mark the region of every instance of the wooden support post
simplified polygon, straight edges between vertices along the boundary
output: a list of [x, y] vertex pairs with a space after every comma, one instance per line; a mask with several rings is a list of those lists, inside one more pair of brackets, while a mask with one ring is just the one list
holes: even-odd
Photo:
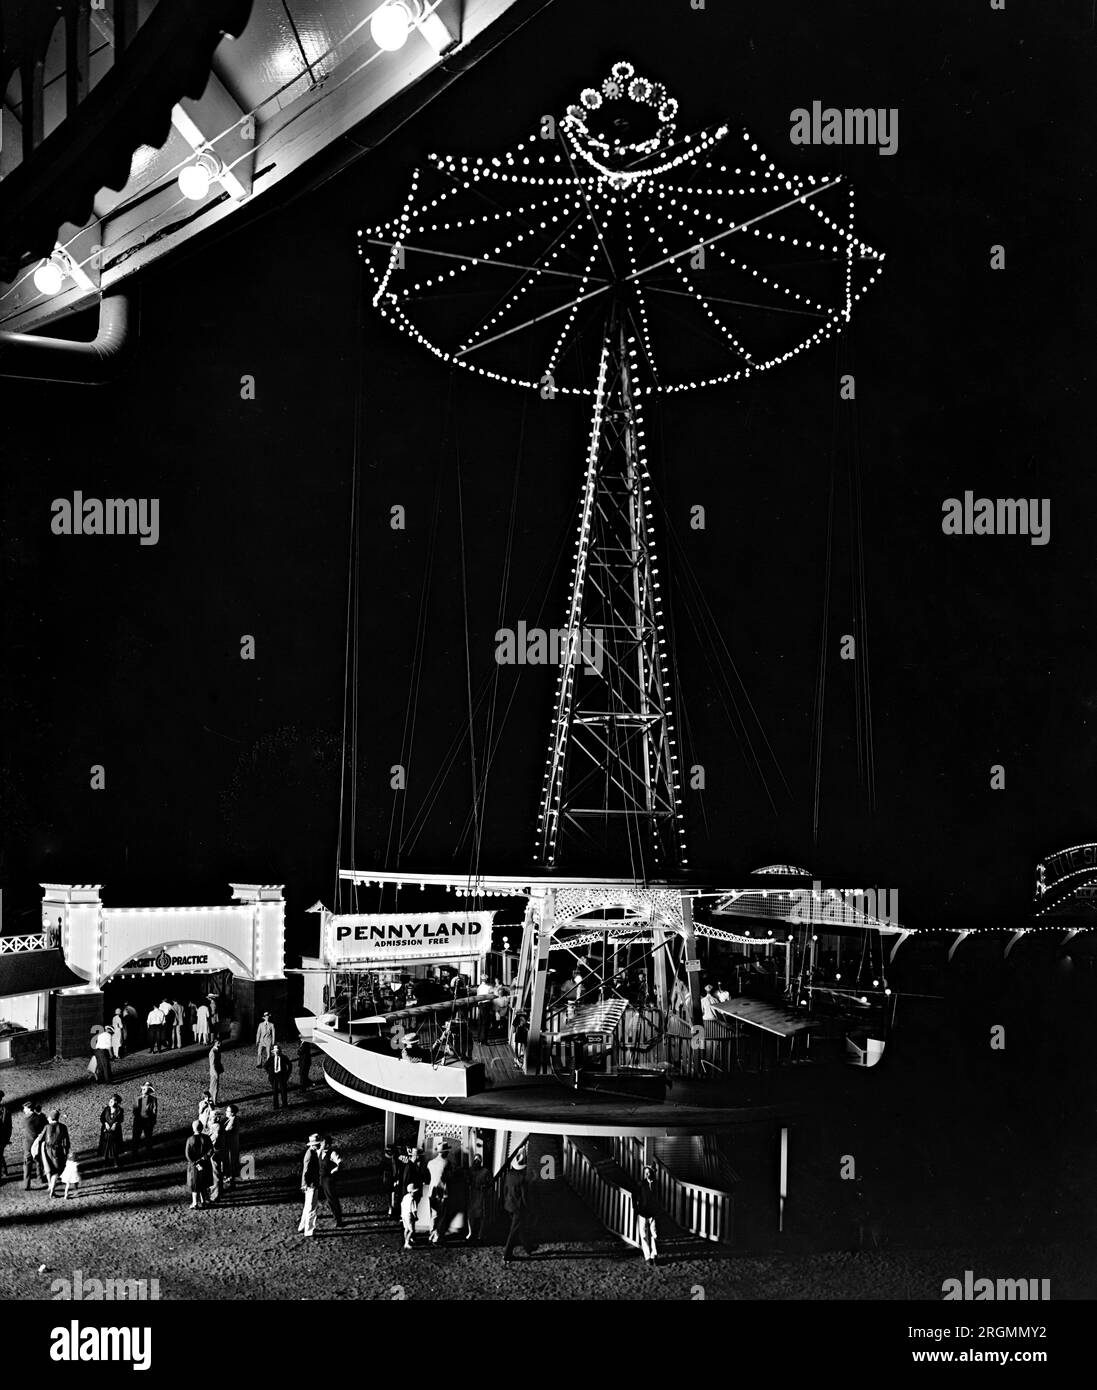
[[31, 57], [25, 58], [21, 66], [22, 102], [20, 110], [22, 126], [23, 160], [28, 161], [43, 138], [44, 128], [44, 63]]
[[525, 1063], [525, 1074], [538, 1074], [540, 1069], [549, 952], [551, 947], [555, 917], [555, 890], [549, 889], [537, 904], [539, 911], [537, 946], [533, 964], [532, 991], [528, 1038]]
[[86, 4], [81, 4], [65, 15], [66, 65], [66, 117], [72, 116], [88, 93], [90, 58], [90, 14]]
[[779, 1232], [783, 1233], [785, 1226], [786, 1203], [788, 1192], [789, 1128], [783, 1125], [780, 1131], [779, 1175]]
[[700, 964], [697, 954], [697, 944], [692, 915], [692, 898], [683, 892], [681, 899], [684, 930], [683, 934], [685, 966], [690, 990], [691, 1004], [691, 1023], [698, 1023], [702, 1022], [701, 1003], [701, 979]]
[[665, 929], [652, 923], [653, 949], [653, 986], [656, 1003], [665, 1025], [669, 1004], [668, 993], [668, 967], [667, 938]]
[[387, 1110], [384, 1113], [384, 1133], [383, 1142], [386, 1147], [395, 1143], [396, 1135], [396, 1112]]

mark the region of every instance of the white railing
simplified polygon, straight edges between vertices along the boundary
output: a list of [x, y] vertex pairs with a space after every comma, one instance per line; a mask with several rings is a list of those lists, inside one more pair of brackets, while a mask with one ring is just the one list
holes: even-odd
[[[686, 1231], [701, 1238], [715, 1242], [730, 1243], [732, 1239], [733, 1215], [733, 1194], [676, 1176], [656, 1157], [652, 1163], [660, 1200], [673, 1220]], [[615, 1153], [621, 1166], [634, 1180], [639, 1181], [646, 1161], [643, 1156], [643, 1142], [637, 1139], [621, 1138], [613, 1140]]]
[[33, 934], [17, 935], [0, 935], [0, 953], [16, 953], [50, 949], [52, 944], [46, 932]]
[[595, 1213], [604, 1226], [630, 1245], [639, 1246], [637, 1227], [631, 1192], [608, 1180], [574, 1144], [568, 1136], [563, 1137], [563, 1162], [565, 1179], [576, 1193]]

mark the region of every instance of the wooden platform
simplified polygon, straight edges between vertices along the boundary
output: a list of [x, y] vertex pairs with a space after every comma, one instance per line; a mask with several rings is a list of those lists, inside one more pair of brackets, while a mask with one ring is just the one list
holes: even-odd
[[335, 1091], [357, 1102], [417, 1119], [437, 1119], [443, 1115], [448, 1122], [480, 1128], [538, 1133], [601, 1136], [647, 1136], [718, 1132], [761, 1121], [786, 1121], [805, 1110], [807, 1105], [793, 1098], [775, 1104], [769, 1096], [763, 1101], [744, 1084], [729, 1086], [714, 1082], [697, 1083], [677, 1079], [663, 1103], [612, 1092], [612, 1078], [607, 1078], [603, 1090], [585, 1089], [577, 1092], [549, 1077], [516, 1074], [497, 1081], [480, 1095], [458, 1099], [400, 1095], [382, 1091], [347, 1072], [338, 1062], [327, 1056], [324, 1062], [325, 1078]]
[[473, 1041], [473, 1060], [482, 1064], [485, 1070], [489, 1086], [506, 1083], [524, 1075], [518, 1065], [509, 1042], [505, 1038], [487, 1042]]

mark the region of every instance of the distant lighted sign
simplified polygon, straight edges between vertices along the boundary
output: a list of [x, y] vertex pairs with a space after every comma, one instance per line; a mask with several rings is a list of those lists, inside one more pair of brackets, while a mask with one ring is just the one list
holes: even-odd
[[1097, 844], [1090, 843], [1073, 847], [1050, 856], [1037, 868], [1038, 892], [1042, 892], [1060, 879], [1084, 869], [1097, 867]]

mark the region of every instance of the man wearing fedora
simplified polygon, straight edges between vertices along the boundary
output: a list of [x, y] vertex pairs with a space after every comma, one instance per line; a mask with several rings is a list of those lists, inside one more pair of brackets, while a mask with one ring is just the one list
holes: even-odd
[[279, 1044], [273, 1043], [271, 1055], [264, 1065], [272, 1086], [273, 1110], [279, 1110], [279, 1099], [283, 1108], [288, 1107], [288, 1088], [290, 1061], [282, 1052]]
[[133, 1118], [132, 1145], [133, 1153], [137, 1154], [143, 1141], [147, 1149], [151, 1147], [153, 1132], [156, 1123], [158, 1107], [158, 1100], [150, 1081], [142, 1084], [140, 1096], [133, 1106], [132, 1114]]
[[264, 1012], [256, 1033], [256, 1042], [257, 1068], [262, 1069], [266, 1067], [272, 1052], [275, 1042], [275, 1030], [269, 1012]]
[[512, 1261], [514, 1248], [520, 1243], [528, 1256], [532, 1250], [532, 1240], [529, 1225], [528, 1192], [525, 1151], [523, 1147], [514, 1157], [504, 1178], [503, 1197], [503, 1206], [510, 1219], [510, 1226], [503, 1254], [504, 1264]]
[[303, 1209], [297, 1232], [309, 1237], [315, 1237], [318, 1212], [318, 1204], [321, 1177], [320, 1158], [321, 1136], [316, 1132], [309, 1136], [303, 1159], [301, 1179], [301, 1187], [304, 1197]]

